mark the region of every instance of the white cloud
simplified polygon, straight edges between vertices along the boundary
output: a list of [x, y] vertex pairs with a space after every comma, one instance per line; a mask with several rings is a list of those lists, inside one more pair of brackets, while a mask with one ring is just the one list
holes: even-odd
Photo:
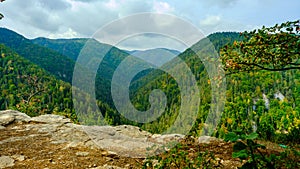
[[119, 6], [119, 4], [114, 0], [110, 0], [104, 4], [108, 9], [112, 9], [113, 10], [118, 8]]
[[221, 16], [218, 16], [210, 15], [208, 16], [204, 19], [200, 21], [200, 25], [203, 26], [213, 26], [219, 24], [221, 20]]
[[166, 37], [161, 35], [151, 34], [141, 34], [143, 35], [138, 35], [130, 37], [127, 38], [120, 42], [117, 46], [118, 47], [122, 49], [133, 50], [141, 50], [157, 48], [162, 48], [175, 49], [181, 51], [182, 51], [188, 47], [189, 46], [187, 46], [181, 42], [175, 39], [169, 38], [171, 37]]
[[242, 1], [240, 0], [207, 0], [209, 1], [205, 1], [206, 5], [211, 6], [216, 6], [221, 8], [225, 8], [229, 7], [233, 5], [239, 1]]
[[153, 5], [153, 8], [154, 12], [163, 13], [173, 12], [174, 10], [175, 9], [166, 2], [159, 2], [155, 1]]
[[74, 38], [78, 37], [78, 33], [73, 30], [70, 28], [68, 28], [68, 30], [62, 33], [58, 33], [50, 34], [49, 33], [48, 38], [56, 39], [59, 38]]
[[[192, 0], [188, 1], [176, 0], [153, 0], [149, 1], [135, 0], [54, 0], [50, 1], [42, 0], [9, 0], [0, 4], [0, 10], [4, 17], [0, 22], [0, 27], [4, 27], [14, 30], [28, 38], [43, 37], [51, 36], [52, 37], [60, 37], [63, 35], [70, 37], [74, 36], [83, 37], [90, 37], [101, 27], [113, 21], [122, 17], [132, 15], [137, 13], [152, 12], [172, 14], [186, 19], [196, 25], [207, 35], [213, 32], [222, 31], [251, 30], [257, 25], [272, 25], [290, 20], [294, 20], [299, 18], [299, 10], [300, 0], [291, 0], [290, 4], [279, 0], [274, 1], [270, 0], [259, 1], [259, 0], [250, 1], [246, 0]], [[170, 28], [174, 21], [170, 20], [162, 22], [159, 17], [154, 24], [161, 29], [166, 29], [170, 32], [174, 31], [174, 26]], [[149, 26], [149, 24], [136, 22], [131, 28], [138, 29]], [[182, 28], [181, 32], [186, 33], [185, 36], [194, 36]], [[180, 27], [177, 23], [176, 27]]]

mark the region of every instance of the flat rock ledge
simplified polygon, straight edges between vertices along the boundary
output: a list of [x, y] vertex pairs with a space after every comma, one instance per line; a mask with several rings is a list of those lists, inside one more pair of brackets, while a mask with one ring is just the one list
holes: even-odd
[[[69, 119], [62, 116], [49, 114], [36, 117], [30, 117], [23, 113], [12, 110], [7, 110], [3, 111], [0, 111], [0, 132], [8, 128], [18, 131], [34, 131], [33, 134], [22, 136], [8, 136], [3, 139], [0, 139], [0, 145], [6, 143], [11, 143], [32, 137], [48, 136], [50, 144], [64, 145], [63, 149], [78, 147], [80, 146], [87, 147], [94, 149], [101, 149], [106, 150], [107, 155], [114, 156], [120, 156], [138, 158], [144, 158], [148, 155], [155, 155], [152, 153], [158, 153], [164, 151], [164, 147], [170, 143], [179, 141], [184, 138], [184, 135], [176, 134], [162, 135], [156, 134], [152, 134], [137, 127], [128, 125], [114, 126], [88, 126], [73, 124]], [[9, 166], [13, 166], [14, 161], [24, 160], [24, 156], [18, 155], [14, 157], [6, 156], [0, 156], [0, 169]], [[209, 141], [216, 139], [207, 136], [198, 139], [199, 143], [209, 143]], [[87, 156], [88, 152], [78, 152], [76, 156]]]

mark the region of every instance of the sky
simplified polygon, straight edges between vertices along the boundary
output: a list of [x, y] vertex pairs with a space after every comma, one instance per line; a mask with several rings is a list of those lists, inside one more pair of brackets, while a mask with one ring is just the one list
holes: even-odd
[[[4, 27], [10, 29], [19, 33], [30, 39], [39, 37], [56, 38], [65, 38], [92, 37], [97, 30], [115, 20], [139, 13], [149, 12], [166, 14], [170, 14], [185, 20], [195, 26], [206, 36], [214, 32], [229, 31], [241, 31], [257, 29], [263, 26], [270, 26], [287, 21], [292, 21], [300, 19], [300, 14], [299, 10], [300, 4], [300, 0], [203, 0], [109, 0], [6, 0], [0, 4], [0, 12], [5, 16], [0, 22], [0, 27]], [[127, 49], [144, 49], [158, 47], [168, 47], [183, 50], [183, 44], [177, 44], [180, 42], [173, 42], [168, 37], [151, 36], [147, 40], [147, 36], [140, 35], [123, 42], [120, 46]], [[161, 45], [162, 41], [165, 46]], [[151, 46], [147, 46], [150, 42]]]

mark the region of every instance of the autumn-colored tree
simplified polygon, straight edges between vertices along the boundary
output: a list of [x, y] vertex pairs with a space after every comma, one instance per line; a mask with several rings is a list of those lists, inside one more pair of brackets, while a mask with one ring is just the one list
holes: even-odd
[[222, 48], [220, 53], [222, 62], [225, 66], [225, 68], [228, 74], [235, 73], [242, 71], [259, 70], [280, 71], [294, 69], [300, 69], [300, 62], [299, 58], [300, 48], [300, 38], [299, 34], [300, 28], [300, 20], [290, 22], [286, 22], [279, 25], [277, 23], [275, 26], [267, 28], [264, 26], [260, 29], [248, 32], [241, 33], [241, 36], [244, 36], [244, 40], [228, 45]]

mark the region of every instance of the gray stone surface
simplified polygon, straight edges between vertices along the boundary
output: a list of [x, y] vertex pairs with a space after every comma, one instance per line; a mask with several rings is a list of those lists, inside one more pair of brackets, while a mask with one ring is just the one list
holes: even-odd
[[[1, 124], [6, 124], [14, 122], [24, 122], [23, 126], [13, 126], [14, 129], [36, 131], [38, 135], [49, 136], [51, 144], [64, 144], [66, 149], [71, 147], [84, 146], [95, 148], [100, 148], [106, 150], [112, 154], [114, 153], [120, 156], [133, 157], [145, 157], [150, 154], [156, 152], [161, 147], [169, 142], [178, 141], [184, 137], [184, 135], [175, 134], [163, 135], [154, 134], [144, 131], [137, 127], [128, 125], [114, 126], [83, 126], [74, 124], [68, 119], [62, 116], [54, 115], [49, 114], [31, 118], [25, 114], [15, 111], [8, 110], [6, 111], [0, 111], [0, 119], [2, 119]], [[37, 136], [36, 134], [19, 137], [11, 137], [0, 141], [0, 144], [17, 141], [29, 137]]]
[[[2, 120], [1, 121], [1, 117], [5, 119], [6, 118], [8, 118], [8, 116], [14, 118], [9, 120], [12, 120], [9, 122], [14, 122], [12, 121], [16, 122], [27, 121], [31, 118], [29, 116], [23, 113], [13, 110], [3, 110], [5, 111], [0, 111], [0, 124]], [[1, 123], [0, 125], [2, 125]]]

